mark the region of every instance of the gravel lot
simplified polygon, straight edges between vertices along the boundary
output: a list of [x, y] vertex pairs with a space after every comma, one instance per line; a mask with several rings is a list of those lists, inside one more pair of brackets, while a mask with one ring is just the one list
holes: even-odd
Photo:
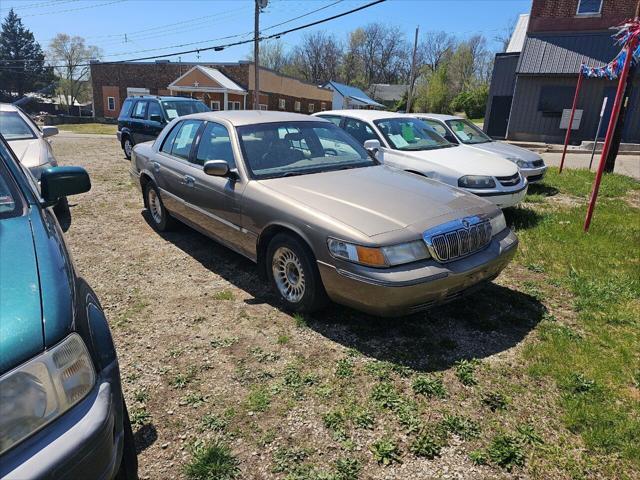
[[[190, 445], [214, 438], [223, 437], [239, 460], [243, 479], [285, 478], [273, 456], [277, 450], [303, 448], [305, 461], [328, 472], [337, 458], [351, 457], [362, 464], [361, 479], [491, 478], [528, 478], [528, 474], [517, 469], [510, 473], [497, 467], [473, 465], [467, 454], [487, 442], [488, 432], [531, 419], [548, 442], [563, 430], [548, 386], [538, 379], [534, 388], [521, 374], [518, 352], [527, 336], [544, 315], [545, 307], [525, 288], [537, 275], [514, 263], [495, 283], [467, 300], [406, 319], [379, 320], [336, 306], [314, 318], [295, 318], [280, 310], [265, 285], [260, 281], [251, 262], [186, 227], [161, 236], [147, 222], [140, 195], [130, 183], [127, 163], [114, 137], [59, 137], [52, 142], [60, 164], [84, 166], [92, 176], [92, 191], [71, 199], [73, 221], [66, 237], [78, 269], [99, 295], [110, 321], [119, 356], [123, 382], [138, 445], [141, 477], [152, 479], [179, 478], [191, 457]], [[412, 396], [411, 383], [416, 374], [433, 372], [442, 379], [449, 393], [444, 399], [417, 398], [408, 404], [418, 421], [435, 422], [448, 413], [463, 415], [488, 428], [469, 440], [453, 435], [439, 457], [428, 459], [410, 454], [410, 422], [385, 409], [372, 409], [373, 425], [369, 428], [350, 428], [345, 436], [327, 426], [324, 414], [350, 405], [370, 409], [369, 392], [380, 379], [392, 381], [403, 396]], [[507, 383], [519, 392], [508, 416], [483, 410], [477, 392], [457, 381], [452, 366], [461, 359], [481, 358], [484, 367], [476, 374], [486, 388]], [[369, 449], [377, 438], [394, 438], [402, 453], [402, 462], [386, 466], [378, 465]], [[566, 299], [560, 291], [549, 306], [561, 309]], [[544, 416], [531, 417], [534, 405]]]

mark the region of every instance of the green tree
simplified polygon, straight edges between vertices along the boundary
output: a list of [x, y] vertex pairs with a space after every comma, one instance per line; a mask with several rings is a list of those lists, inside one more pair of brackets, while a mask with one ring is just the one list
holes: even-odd
[[35, 40], [32, 32], [25, 28], [17, 14], [11, 9], [2, 24], [0, 34], [0, 96], [5, 100], [11, 101], [22, 96], [26, 93], [39, 90], [46, 86], [53, 81], [52, 69], [45, 65], [45, 57], [39, 44]]
[[426, 81], [418, 87], [414, 111], [424, 111], [432, 113], [451, 113], [451, 109], [452, 91], [450, 87], [447, 64], [440, 64], [434, 72], [425, 76]]

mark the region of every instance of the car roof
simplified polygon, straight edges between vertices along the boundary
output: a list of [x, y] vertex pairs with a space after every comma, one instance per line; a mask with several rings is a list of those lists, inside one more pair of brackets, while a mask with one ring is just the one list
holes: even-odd
[[366, 121], [370, 121], [388, 118], [402, 118], [403, 114], [395, 112], [373, 110], [355, 109], [345, 109], [341, 110], [332, 110], [319, 112], [313, 116], [330, 115], [334, 115], [348, 117]]
[[459, 116], [453, 115], [444, 114], [424, 113], [412, 113], [410, 114], [406, 114], [414, 117], [427, 118], [444, 121], [449, 120], [461, 120], [465, 118]]
[[15, 106], [11, 104], [7, 103], [0, 103], [0, 111], [19, 111], [19, 109]]
[[225, 120], [236, 126], [266, 123], [282, 122], [313, 121], [328, 122], [327, 120], [303, 114], [284, 112], [269, 111], [247, 110], [233, 110], [231, 111], [217, 111], [197, 113], [179, 117], [180, 119], [191, 118], [212, 121], [221, 120]]
[[162, 101], [201, 101], [200, 99], [194, 98], [175, 96], [171, 96], [149, 95], [137, 95], [133, 96], [127, 97], [127, 99], [156, 99]]

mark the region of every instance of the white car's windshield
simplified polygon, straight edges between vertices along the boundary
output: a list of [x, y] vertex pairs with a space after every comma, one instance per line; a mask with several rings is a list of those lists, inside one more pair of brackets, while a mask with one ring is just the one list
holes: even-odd
[[430, 127], [420, 120], [408, 118], [388, 118], [390, 119], [376, 120], [374, 122], [390, 145], [396, 150], [409, 151], [429, 150], [434, 149], [450, 147], [453, 145], [437, 133]]
[[446, 123], [460, 141], [465, 144], [477, 144], [491, 142], [493, 140], [474, 124], [468, 120], [457, 120], [447, 120]]
[[0, 134], [2, 134], [7, 141], [16, 140], [34, 139], [36, 136], [34, 132], [20, 115], [14, 111], [2, 111], [0, 114]]
[[260, 124], [236, 127], [245, 162], [253, 177], [258, 179], [283, 177], [293, 175], [301, 175], [326, 171], [371, 166], [377, 164], [355, 140], [331, 123], [315, 121], [299, 121]]

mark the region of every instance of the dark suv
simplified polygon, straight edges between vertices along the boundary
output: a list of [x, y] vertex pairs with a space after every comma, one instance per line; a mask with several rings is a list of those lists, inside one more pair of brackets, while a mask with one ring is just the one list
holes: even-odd
[[160, 133], [166, 124], [177, 117], [195, 113], [205, 112], [210, 110], [204, 103], [199, 100], [184, 97], [164, 96], [141, 96], [139, 97], [128, 97], [123, 104], [118, 120], [118, 126], [117, 137], [127, 158], [130, 159], [133, 146], [139, 143], [154, 140]]

